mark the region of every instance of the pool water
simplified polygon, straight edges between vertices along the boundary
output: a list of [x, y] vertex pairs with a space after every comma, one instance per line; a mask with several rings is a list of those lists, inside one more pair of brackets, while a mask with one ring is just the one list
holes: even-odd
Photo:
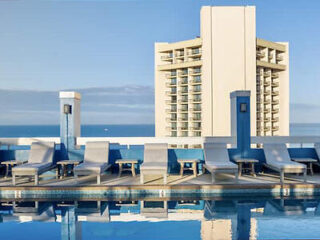
[[9, 240], [14, 239], [56, 239], [69, 240], [76, 239], [91, 240], [110, 239], [114, 240], [147, 239], [185, 239], [201, 239], [206, 240], [223, 239], [320, 239], [320, 199], [291, 199], [287, 198], [269, 199], [237, 199], [231, 198], [221, 199], [149, 199], [113, 201], [104, 200], [98, 201], [70, 200], [50, 202], [44, 201], [1, 201], [0, 206], [0, 229], [1, 239]]

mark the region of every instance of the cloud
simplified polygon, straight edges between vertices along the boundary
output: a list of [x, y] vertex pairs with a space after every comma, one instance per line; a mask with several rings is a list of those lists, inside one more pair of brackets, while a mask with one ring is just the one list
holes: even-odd
[[[68, 89], [65, 91], [75, 91], [80, 92], [82, 96], [81, 105], [81, 120], [83, 124], [135, 124], [154, 123], [154, 91], [152, 86], [126, 85], [125, 86], [77, 89]], [[1, 110], [0, 125], [52, 124], [59, 124], [59, 91], [53, 91], [17, 90], [0, 89], [0, 112]]]

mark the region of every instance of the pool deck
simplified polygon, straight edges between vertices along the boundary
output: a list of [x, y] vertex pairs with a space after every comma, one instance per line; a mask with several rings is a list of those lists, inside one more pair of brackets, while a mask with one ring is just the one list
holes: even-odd
[[192, 175], [185, 175], [182, 177], [179, 175], [169, 175], [167, 184], [163, 185], [163, 179], [159, 176], [147, 176], [145, 184], [141, 185], [139, 175], [133, 178], [130, 174], [125, 174], [119, 178], [117, 174], [108, 173], [102, 177], [100, 186], [96, 184], [96, 178], [90, 176], [77, 178], [67, 177], [63, 179], [56, 179], [51, 175], [45, 175], [40, 178], [40, 184], [34, 187], [34, 182], [26, 178], [17, 178], [17, 185], [13, 186], [11, 182], [11, 178], [4, 178], [0, 179], [0, 198], [82, 198], [118, 198], [129, 199], [138, 196], [162, 197], [189, 196], [195, 197], [216, 196], [248, 196], [252, 195], [259, 196], [315, 196], [320, 195], [320, 174], [316, 174], [312, 176], [308, 175], [307, 182], [303, 182], [303, 176], [291, 175], [286, 176], [284, 185], [280, 184], [278, 175], [269, 173], [259, 174], [255, 177], [248, 175], [243, 175], [236, 184], [233, 174], [221, 174], [217, 175], [215, 184], [211, 184], [211, 175], [207, 174], [203, 174], [196, 177]]

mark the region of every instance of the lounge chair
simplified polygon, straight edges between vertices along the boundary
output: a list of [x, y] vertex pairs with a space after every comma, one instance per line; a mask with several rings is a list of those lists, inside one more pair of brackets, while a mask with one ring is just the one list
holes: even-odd
[[54, 158], [55, 147], [55, 143], [53, 142], [34, 142], [31, 146], [28, 162], [26, 163], [12, 168], [12, 182], [14, 186], [17, 182], [15, 180], [16, 176], [34, 176], [35, 180], [35, 185], [38, 185], [39, 181], [39, 175], [50, 170], [54, 168], [55, 166], [53, 162]]
[[215, 181], [215, 174], [218, 173], [231, 173], [235, 174], [236, 181], [238, 181], [238, 166], [230, 161], [226, 144], [222, 143], [204, 143], [204, 154], [205, 164], [202, 166], [206, 169], [212, 174], [212, 183], [216, 182]]
[[285, 144], [264, 144], [263, 148], [265, 156], [266, 162], [264, 165], [269, 168], [280, 173], [280, 180], [281, 184], [283, 183], [284, 179], [284, 174], [287, 173], [303, 173], [304, 175], [304, 181], [306, 181], [306, 179], [307, 169], [305, 165], [295, 162], [291, 161], [289, 154], [289, 153]]
[[80, 164], [74, 168], [74, 176], [76, 177], [86, 175], [92, 175], [97, 176], [97, 184], [100, 184], [101, 176], [105, 171], [111, 167], [111, 165], [108, 160], [109, 158], [109, 142], [87, 142], [86, 145], [85, 150], [84, 159], [83, 163]]
[[148, 143], [150, 144], [145, 144], [144, 149], [144, 159], [142, 164], [140, 167], [140, 181], [142, 185], [144, 182], [144, 175], [148, 174], [149, 175], [163, 175], [165, 185], [167, 182], [168, 159], [168, 144], [164, 143]]

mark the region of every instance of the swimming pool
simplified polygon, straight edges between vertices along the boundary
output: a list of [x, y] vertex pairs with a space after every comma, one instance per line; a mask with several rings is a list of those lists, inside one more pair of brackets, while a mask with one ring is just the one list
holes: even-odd
[[124, 199], [108, 201], [107, 199], [96, 201], [74, 200], [44, 201], [25, 200], [13, 201], [5, 200], [0, 203], [0, 225], [1, 239], [60, 239], [64, 240], [75, 239], [88, 239], [92, 240], [109, 239], [117, 240], [124, 239], [239, 239], [314, 239], [320, 237], [320, 199], [309, 198], [305, 199], [281, 198], [244, 198], [172, 199], [149, 199]]

